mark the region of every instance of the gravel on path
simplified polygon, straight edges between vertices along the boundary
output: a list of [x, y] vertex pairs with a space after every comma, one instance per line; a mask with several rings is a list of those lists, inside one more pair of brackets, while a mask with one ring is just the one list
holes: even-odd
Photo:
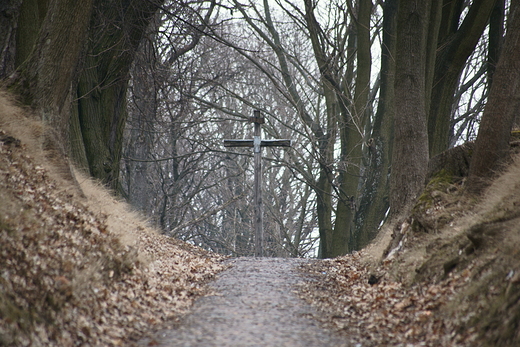
[[210, 284], [213, 294], [199, 299], [195, 304], [191, 312], [175, 327], [155, 333], [153, 337], [142, 341], [140, 345], [178, 347], [212, 346], [227, 347], [259, 346], [280, 347], [331, 347], [350, 346], [343, 340], [330, 331], [324, 330], [312, 317], [318, 314], [314, 309], [298, 297], [295, 292], [295, 285], [304, 280], [296, 266], [311, 260], [284, 258], [248, 258], [244, 257], [231, 260], [231, 267], [219, 275], [216, 281]]

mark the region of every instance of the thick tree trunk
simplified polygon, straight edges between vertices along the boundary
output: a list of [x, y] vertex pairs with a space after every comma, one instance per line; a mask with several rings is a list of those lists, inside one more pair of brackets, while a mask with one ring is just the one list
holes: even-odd
[[[76, 77], [76, 72], [81, 53], [87, 38], [87, 29], [93, 2], [89, 0], [78, 2], [74, 0], [54, 0], [49, 2], [47, 11], [33, 49], [29, 57], [18, 67], [19, 75], [16, 80], [15, 88], [22, 97], [25, 103], [36, 108], [43, 119], [55, 133], [52, 138], [60, 143], [65, 149], [68, 137], [69, 117], [69, 110], [71, 99], [71, 90]], [[28, 26], [32, 23], [24, 23]]]
[[141, 47], [132, 70], [132, 80], [130, 108], [125, 140], [125, 155], [127, 159], [125, 163], [126, 180], [125, 184], [127, 199], [130, 204], [147, 215], [151, 215], [152, 209], [153, 188], [150, 182], [150, 169], [153, 164], [146, 161], [152, 159], [152, 150], [154, 142], [154, 125], [159, 106], [157, 101], [158, 89], [156, 85], [156, 72], [154, 67], [156, 63], [153, 50], [153, 43], [145, 41]]
[[140, 41], [161, 0], [146, 2], [136, 0], [125, 2], [115, 0], [109, 1], [97, 0], [93, 17], [91, 22], [90, 43], [85, 61], [85, 65], [78, 84], [78, 110], [77, 115], [82, 137], [71, 141], [77, 143], [83, 142], [89, 169], [91, 175], [103, 181], [107, 186], [115, 191], [119, 191], [119, 174], [124, 124], [127, 116], [126, 103], [126, 92], [128, 84], [130, 68]]
[[86, 154], [85, 146], [83, 142], [82, 132], [81, 127], [79, 123], [78, 111], [78, 101], [76, 100], [71, 103], [71, 109], [69, 133], [69, 150], [70, 156], [73, 160], [76, 168], [82, 171], [84, 174], [88, 175], [90, 174], [89, 169], [88, 162]]
[[488, 54], [487, 60], [488, 64], [487, 68], [488, 86], [492, 86], [493, 77], [503, 44], [504, 38], [505, 3], [505, 0], [497, 0], [495, 6], [492, 11], [489, 22], [489, 31]]
[[425, 105], [425, 79], [427, 31], [430, 11], [431, 1], [423, 1], [406, 0], [400, 1], [397, 19], [395, 98], [396, 112], [394, 122], [394, 137], [392, 169], [390, 183], [390, 200], [391, 214], [396, 216], [406, 211], [424, 185], [428, 161], [428, 150], [427, 117]]
[[339, 109], [336, 89], [338, 86], [330, 69], [329, 63], [319, 37], [320, 27], [314, 15], [314, 8], [312, 2], [306, 0], [305, 4], [307, 27], [310, 37], [315, 58], [321, 74], [321, 79], [326, 101], [326, 112], [327, 118], [324, 122], [326, 125], [326, 132], [324, 132], [320, 125], [311, 121], [309, 116], [306, 122], [313, 130], [317, 143], [319, 158], [320, 172], [316, 187], [318, 224], [320, 236], [320, 257], [325, 258], [332, 257], [333, 237], [334, 230], [332, 220], [333, 207], [332, 198], [332, 187], [333, 175], [332, 168], [334, 156], [334, 146], [337, 130], [337, 120]]
[[[348, 107], [345, 97], [342, 106], [342, 113], [343, 118], [340, 122], [341, 156], [342, 165], [339, 176], [339, 194], [336, 212], [336, 218], [332, 243], [333, 247], [331, 257], [347, 254], [353, 247], [350, 242], [356, 235], [354, 220], [359, 193], [361, 170], [363, 163], [363, 142], [365, 125], [367, 121], [370, 87], [371, 61], [370, 18], [372, 11], [372, 0], [360, 0], [356, 24], [357, 64], [353, 107]], [[343, 95], [348, 95], [344, 90]]]
[[320, 176], [318, 182], [316, 191], [317, 199], [317, 211], [318, 225], [320, 237], [320, 243], [319, 258], [330, 258], [332, 253], [332, 234], [333, 230], [332, 219], [332, 201], [331, 197], [332, 191], [332, 173], [330, 169], [322, 164], [320, 170]]
[[499, 170], [501, 165], [508, 156], [510, 148], [509, 142], [511, 129], [515, 116], [520, 108], [520, 0], [512, 0], [511, 3], [506, 36], [503, 48], [494, 75], [493, 82], [481, 122], [470, 167], [470, 174], [468, 182], [468, 189], [475, 193], [481, 192], [489, 179]]
[[26, 59], [28, 59], [38, 39], [39, 32], [43, 22], [47, 13], [47, 8], [49, 4], [49, 0], [23, 0], [20, 8], [20, 12], [16, 34], [16, 52], [15, 61], [16, 67], [20, 66]]
[[357, 234], [350, 242], [352, 248], [357, 250], [367, 245], [377, 234], [380, 223], [382, 222], [389, 207], [389, 178], [393, 137], [394, 99], [395, 51], [397, 0], [386, 0], [383, 7], [383, 37], [381, 67], [381, 80], [378, 107], [373, 125], [371, 137], [368, 142], [369, 150], [369, 163], [362, 195], [356, 217]]
[[434, 87], [433, 81], [435, 76], [435, 70], [439, 37], [439, 33], [442, 21], [444, 0], [432, 0], [432, 3], [429, 16], [428, 30], [426, 47], [426, 60], [425, 83], [425, 101], [426, 111], [430, 110], [431, 104], [432, 91]]

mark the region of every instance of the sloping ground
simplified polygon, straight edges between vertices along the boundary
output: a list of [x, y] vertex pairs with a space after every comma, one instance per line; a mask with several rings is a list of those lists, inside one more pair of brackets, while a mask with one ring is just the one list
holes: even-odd
[[13, 106], [5, 94], [0, 94], [0, 346], [75, 346], [79, 345], [100, 346], [129, 345], [162, 323], [176, 317], [187, 310], [195, 298], [204, 293], [204, 284], [223, 268], [220, 257], [184, 243], [161, 235], [151, 229], [122, 203], [116, 201], [104, 190], [85, 178], [79, 178], [81, 188], [64, 178], [69, 176], [62, 167], [69, 167], [54, 156], [50, 162], [40, 143], [41, 124], [28, 118], [29, 112]]
[[[448, 176], [438, 175], [429, 184], [409, 217], [393, 226], [386, 226], [376, 242], [360, 253], [317, 263], [306, 268], [317, 280], [301, 287], [301, 295], [329, 316], [322, 321], [328, 326], [345, 334], [345, 338], [361, 346], [520, 346], [520, 159], [518, 157], [505, 174], [496, 180], [479, 200], [464, 195], [463, 181], [453, 182]], [[388, 244], [399, 245], [387, 250]]]

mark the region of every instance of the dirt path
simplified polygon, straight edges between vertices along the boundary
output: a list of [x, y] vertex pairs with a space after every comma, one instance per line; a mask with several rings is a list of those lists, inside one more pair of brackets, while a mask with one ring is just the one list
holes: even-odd
[[231, 261], [232, 267], [221, 274], [211, 286], [215, 290], [215, 295], [204, 297], [197, 301], [191, 313], [184, 318], [177, 327], [159, 332], [150, 340], [142, 341], [140, 345], [169, 346], [217, 346], [222, 347], [231, 346], [235, 347], [248, 346], [293, 347], [348, 346], [329, 331], [322, 329], [312, 317], [316, 312], [294, 293], [294, 285], [303, 279], [295, 267], [308, 260], [272, 258], [238, 258]]

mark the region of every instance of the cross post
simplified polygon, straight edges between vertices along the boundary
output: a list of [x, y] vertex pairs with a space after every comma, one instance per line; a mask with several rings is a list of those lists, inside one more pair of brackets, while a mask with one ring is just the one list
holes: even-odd
[[262, 257], [264, 254], [263, 221], [263, 209], [261, 185], [262, 185], [261, 147], [291, 147], [291, 140], [261, 140], [261, 124], [263, 124], [265, 120], [260, 114], [260, 110], [254, 110], [254, 116], [249, 118], [249, 122], [254, 124], [253, 139], [232, 140], [228, 139], [224, 140], [224, 147], [253, 147], [254, 157], [254, 186], [253, 190], [254, 196], [254, 210], [255, 214], [254, 221], [255, 249], [255, 257]]

